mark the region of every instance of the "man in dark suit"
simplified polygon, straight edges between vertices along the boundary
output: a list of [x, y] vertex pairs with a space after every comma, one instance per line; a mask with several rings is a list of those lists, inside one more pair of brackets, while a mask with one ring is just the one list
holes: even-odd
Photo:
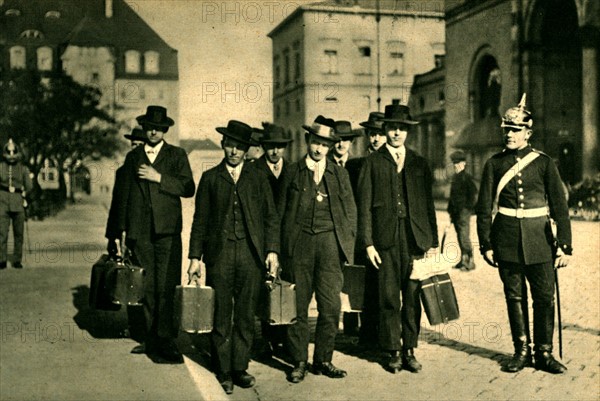
[[383, 131], [383, 123], [380, 119], [384, 118], [384, 113], [378, 112], [371, 112], [369, 116], [367, 121], [360, 123], [361, 126], [365, 128], [365, 133], [369, 139], [369, 145], [367, 149], [367, 154], [369, 155], [377, 151], [381, 146], [385, 145], [387, 139], [385, 134]]
[[224, 136], [221, 143], [225, 156], [221, 163], [203, 174], [197, 191], [194, 217], [191, 231], [189, 252], [190, 264], [188, 272], [191, 281], [200, 277], [200, 259], [205, 262], [207, 274], [207, 284], [215, 289], [215, 307], [213, 331], [211, 335], [215, 368], [218, 380], [226, 393], [232, 394], [234, 384], [244, 388], [252, 387], [255, 383], [255, 378], [247, 372], [254, 332], [255, 315], [260, 287], [267, 273], [274, 276], [278, 271], [279, 235], [279, 219], [267, 177], [243, 159], [251, 144], [256, 144], [251, 138], [252, 128], [244, 123], [232, 119], [226, 127], [218, 127], [217, 131]]
[[[535, 368], [552, 373], [563, 373], [568, 369], [552, 357], [554, 324], [554, 269], [567, 266], [572, 252], [569, 214], [561, 180], [556, 165], [549, 156], [532, 148], [528, 141], [532, 134], [533, 119], [531, 113], [525, 109], [525, 94], [518, 107], [510, 108], [503, 117], [501, 126], [504, 131], [505, 150], [488, 159], [484, 167], [477, 206], [477, 228], [481, 251], [487, 263], [499, 269], [499, 274], [503, 284], [515, 353], [504, 369], [509, 372], [517, 372], [532, 364], [528, 316], [527, 281], [531, 290], [533, 301]], [[550, 217], [557, 223], [557, 239], [552, 236]], [[496, 204], [498, 212], [493, 219], [492, 212]]]
[[276, 125], [265, 123], [264, 126], [263, 136], [259, 140], [264, 151], [264, 154], [257, 161], [255, 165], [259, 170], [266, 174], [270, 183], [274, 199], [277, 200], [279, 196], [279, 188], [284, 177], [287, 173], [289, 169], [289, 164], [284, 159], [284, 154], [287, 147], [293, 140], [286, 137], [284, 129]]
[[144, 146], [139, 146], [127, 154], [124, 165], [123, 183], [119, 219], [119, 231], [125, 231], [127, 247], [132, 250], [133, 261], [146, 270], [144, 285], [145, 289], [144, 306], [146, 318], [147, 332], [145, 343], [133, 349], [132, 353], [147, 353], [156, 363], [183, 363], [183, 359], [174, 342], [177, 332], [173, 324], [173, 304], [175, 288], [181, 282], [182, 246], [181, 242], [182, 210], [180, 197], [193, 197], [195, 189], [191, 170], [186, 153], [182, 148], [170, 145], [162, 139], [174, 122], [167, 114], [167, 110], [160, 106], [147, 106], [146, 114], [136, 117], [146, 134], [148, 140]]
[[380, 314], [379, 337], [380, 346], [391, 353], [387, 366], [394, 373], [403, 368], [415, 373], [421, 370], [421, 364], [415, 359], [414, 350], [417, 346], [420, 329], [421, 308], [420, 299], [420, 281], [409, 280], [413, 259], [422, 257], [425, 252], [436, 253], [438, 245], [437, 226], [432, 195], [432, 175], [426, 160], [404, 146], [410, 125], [417, 124], [410, 118], [408, 106], [394, 104], [386, 106], [383, 127], [387, 137], [387, 144], [368, 157], [360, 175], [358, 187], [359, 199], [359, 232], [360, 242], [365, 249], [372, 264], [379, 269], [379, 286]]
[[282, 184], [278, 208], [282, 216], [282, 253], [284, 257], [283, 273], [296, 285], [297, 307], [297, 322], [288, 328], [288, 341], [290, 354], [294, 361], [294, 368], [289, 377], [290, 382], [297, 383], [304, 379], [308, 369], [308, 348], [310, 333], [308, 322], [308, 309], [313, 293], [315, 293], [319, 314], [317, 322], [313, 360], [313, 372], [318, 375], [323, 374], [331, 378], [343, 378], [347, 373], [331, 364], [341, 308], [340, 294], [343, 282], [342, 265], [344, 261], [353, 262], [356, 225], [356, 208], [347, 171], [326, 159], [331, 146], [338, 140], [334, 133], [334, 121], [318, 115], [313, 126], [302, 126], [308, 131], [305, 137], [307, 148], [307, 156], [292, 165]]
[[476, 268], [473, 257], [473, 250], [470, 237], [470, 221], [473, 214], [477, 196], [477, 189], [470, 174], [465, 170], [466, 164], [466, 155], [463, 151], [459, 150], [451, 153], [450, 158], [454, 166], [455, 173], [452, 179], [449, 201], [447, 209], [450, 217], [451, 222], [454, 226], [457, 234], [459, 246], [461, 251], [461, 260], [454, 267], [466, 271], [470, 271]]

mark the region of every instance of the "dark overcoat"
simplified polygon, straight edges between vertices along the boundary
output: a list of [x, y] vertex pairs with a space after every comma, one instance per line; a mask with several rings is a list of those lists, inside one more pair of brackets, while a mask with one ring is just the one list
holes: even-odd
[[[379, 150], [367, 157], [360, 174], [358, 185], [359, 229], [359, 243], [365, 248], [372, 245], [377, 249], [388, 249], [397, 243], [398, 213], [397, 205], [399, 193], [397, 166], [395, 161], [386, 146], [382, 146]], [[417, 247], [425, 252], [430, 248], [438, 246], [437, 224], [432, 193], [432, 176], [431, 171], [425, 159], [407, 148], [404, 166], [405, 183], [408, 208], [408, 217]]]
[[256, 161], [253, 165], [261, 172], [266, 175], [272, 190], [273, 197], [276, 202], [279, 197], [279, 190], [284, 179], [285, 175], [289, 173], [289, 163], [284, 158], [282, 166], [282, 170], [279, 176], [280, 177], [276, 177], [271, 170], [267, 163], [266, 156], [264, 155]]
[[467, 210], [473, 212], [477, 198], [477, 189], [471, 175], [464, 170], [454, 175], [452, 180], [448, 208], [448, 212], [452, 220], [458, 219], [462, 211], [466, 209]]
[[[307, 174], [308, 169], [305, 158], [292, 164], [282, 184], [278, 201], [278, 208], [282, 216], [282, 252], [285, 258], [291, 257], [297, 240], [302, 228], [306, 213], [310, 213], [309, 205], [312, 201], [313, 194], [309, 191], [312, 174]], [[335, 234], [344, 259], [352, 264], [354, 260], [354, 250], [356, 235], [357, 211], [347, 171], [343, 168], [327, 160], [326, 168], [323, 177], [329, 195], [331, 212], [334, 225]]]
[[257, 255], [263, 264], [268, 252], [274, 252], [279, 253], [280, 239], [279, 219], [268, 181], [264, 174], [258, 172], [256, 168], [245, 162], [236, 186], [226, 167], [224, 160], [219, 165], [203, 173], [197, 190], [195, 205], [195, 210], [190, 238], [189, 259], [202, 259], [208, 265], [214, 265], [222, 250], [228, 235], [227, 228], [225, 224], [231, 211], [236, 189], [240, 200], [243, 214], [251, 241]]
[[507, 216], [497, 213], [493, 219], [493, 211], [498, 183], [504, 174], [516, 164], [517, 158], [521, 159], [533, 151], [540, 153], [539, 157], [526, 167], [503, 188], [498, 199], [498, 206], [513, 209], [521, 208], [528, 209], [548, 207], [550, 216], [557, 224], [557, 243], [565, 253], [571, 254], [571, 230], [567, 204], [563, 186], [556, 165], [549, 156], [529, 147], [516, 151], [506, 150], [491, 157], [484, 166], [476, 210], [477, 216], [477, 228], [481, 252], [493, 249], [495, 260], [528, 264], [536, 264], [552, 261], [555, 243], [549, 217], [521, 218]]

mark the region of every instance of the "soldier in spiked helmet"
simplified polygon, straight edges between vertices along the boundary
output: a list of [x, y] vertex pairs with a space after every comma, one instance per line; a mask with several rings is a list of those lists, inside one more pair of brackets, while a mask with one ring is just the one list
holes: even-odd
[[[487, 264], [498, 268], [500, 277], [503, 283], [515, 353], [503, 368], [509, 372], [516, 372], [533, 364], [528, 320], [527, 281], [530, 287], [533, 305], [535, 368], [552, 373], [563, 373], [567, 368], [552, 357], [554, 325], [554, 269], [567, 266], [572, 252], [571, 241], [571, 230], [567, 204], [558, 170], [551, 157], [529, 146], [529, 140], [532, 135], [533, 119], [531, 112], [526, 110], [526, 97], [524, 94], [518, 106], [508, 109], [501, 121], [505, 146], [503, 151], [491, 157], [484, 166], [476, 211], [477, 215], [477, 228], [481, 251]], [[551, 229], [551, 218], [556, 222], [557, 234], [555, 239]], [[493, 217], [492, 211], [496, 205], [499, 212]]]

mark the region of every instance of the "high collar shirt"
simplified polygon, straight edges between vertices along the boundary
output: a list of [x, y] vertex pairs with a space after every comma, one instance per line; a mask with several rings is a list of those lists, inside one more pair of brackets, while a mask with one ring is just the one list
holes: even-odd
[[154, 163], [158, 155], [164, 144], [164, 141], [161, 141], [160, 143], [153, 147], [152, 147], [147, 144], [144, 145], [144, 150], [147, 156], [151, 163]]

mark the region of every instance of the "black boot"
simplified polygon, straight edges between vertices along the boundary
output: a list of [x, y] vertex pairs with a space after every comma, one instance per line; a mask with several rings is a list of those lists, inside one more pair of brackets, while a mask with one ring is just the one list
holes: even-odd
[[530, 339], [528, 319], [527, 298], [523, 298], [507, 299], [507, 307], [515, 353], [503, 369], [508, 372], [517, 372], [526, 367], [532, 366], [532, 356], [530, 346]]
[[422, 365], [418, 362], [414, 354], [414, 348], [404, 348], [402, 354], [402, 358], [403, 368], [409, 371], [414, 373], [418, 373], [422, 369]]
[[389, 359], [387, 362], [387, 370], [391, 372], [392, 373], [396, 373], [402, 370], [402, 366], [403, 364], [401, 355], [400, 351], [391, 351], [390, 354]]
[[532, 356], [531, 349], [527, 343], [523, 342], [519, 344], [515, 342], [515, 352], [512, 358], [510, 359], [505, 367], [505, 372], [517, 372], [521, 370], [525, 367], [529, 367], [532, 366]]
[[561, 374], [565, 372], [567, 368], [552, 356], [552, 345], [545, 344], [538, 346], [536, 343], [535, 362], [535, 368], [539, 370], [545, 371], [554, 374]]

